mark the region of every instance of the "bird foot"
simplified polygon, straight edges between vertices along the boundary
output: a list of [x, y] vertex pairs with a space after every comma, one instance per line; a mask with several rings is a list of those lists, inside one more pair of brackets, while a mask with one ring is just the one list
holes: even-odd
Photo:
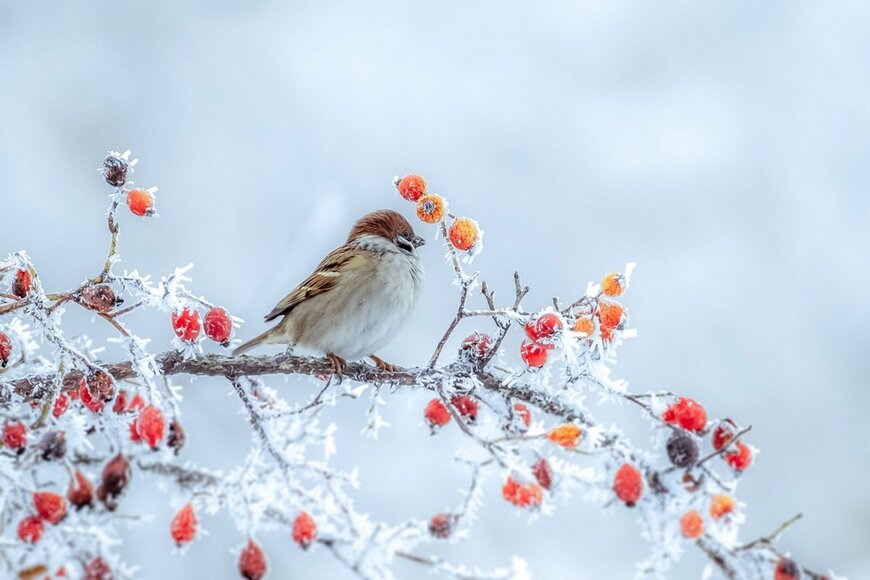
[[395, 372], [401, 368], [396, 365], [392, 364], [374, 355], [368, 356], [373, 360], [378, 369], [389, 372]]
[[326, 354], [326, 357], [329, 361], [332, 368], [333, 373], [338, 379], [340, 383], [347, 363], [346, 360], [331, 352]]

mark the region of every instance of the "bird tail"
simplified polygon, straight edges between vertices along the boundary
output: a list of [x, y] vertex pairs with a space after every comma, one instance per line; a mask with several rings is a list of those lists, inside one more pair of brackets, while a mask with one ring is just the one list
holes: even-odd
[[269, 329], [260, 335], [241, 345], [232, 352], [233, 356], [237, 356], [245, 353], [262, 344], [265, 344], [271, 342], [272, 334], [274, 329]]

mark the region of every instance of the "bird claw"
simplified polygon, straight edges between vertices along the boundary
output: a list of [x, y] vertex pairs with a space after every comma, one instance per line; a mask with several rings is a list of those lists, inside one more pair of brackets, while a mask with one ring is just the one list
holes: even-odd
[[334, 353], [326, 353], [326, 357], [330, 363], [334, 375], [338, 378], [339, 382], [342, 380], [345, 368], [347, 364], [345, 360]]
[[396, 365], [392, 364], [374, 355], [370, 355], [370, 357], [374, 362], [378, 369], [388, 372], [395, 372], [401, 368]]

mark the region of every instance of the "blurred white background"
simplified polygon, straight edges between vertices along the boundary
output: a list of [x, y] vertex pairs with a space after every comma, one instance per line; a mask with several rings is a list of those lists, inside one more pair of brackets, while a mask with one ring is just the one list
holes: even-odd
[[[123, 213], [122, 265], [158, 276], [193, 261], [193, 288], [246, 319], [242, 338], [262, 331], [260, 317], [342, 239], [355, 216], [379, 207], [414, 210], [394, 194], [389, 180], [397, 173], [421, 172], [458, 212], [478, 218], [486, 232], [486, 250], [474, 264], [504, 297], [516, 268], [533, 287], [526, 307], [544, 307], [552, 295], [575, 296], [591, 281], [631, 260], [639, 263], [626, 303], [640, 337], [624, 345], [616, 372], [637, 389], [674, 389], [703, 401], [713, 416], [731, 416], [754, 427], [750, 441], [763, 451], [741, 485], [740, 498], [749, 504], [745, 538], [765, 533], [799, 510], [806, 518], [784, 536], [782, 546], [808, 567], [870, 578], [870, 461], [867, 255], [870, 221], [870, 4], [858, 0], [823, 3], [801, 0], [716, 3], [680, 1], [448, 2], [6, 2], [0, 11], [0, 253], [27, 248], [50, 289], [75, 285], [101, 266], [107, 243], [104, 218], [108, 190], [95, 171], [107, 149], [132, 149], [141, 162], [134, 178], [140, 186], [158, 185], [158, 220], [144, 221]], [[530, 525], [499, 497], [497, 481], [488, 481], [486, 506], [469, 542], [432, 549], [454, 561], [493, 566], [523, 554], [538, 578], [628, 578], [647, 551], [628, 509], [603, 513], [578, 499]], [[365, 405], [345, 405], [329, 414], [339, 425], [339, 463], [362, 462], [359, 506], [389, 521], [430, 515], [458, 502], [467, 474], [449, 461], [461, 438], [451, 429], [432, 439], [420, 422], [425, 393], [390, 396], [385, 415], [393, 425], [377, 443], [361, 438]], [[140, 564], [142, 578], [234, 578], [239, 533], [224, 516], [204, 517], [210, 534], [183, 555], [172, 551], [168, 530], [171, 497], [142, 477], [133, 482], [130, 509], [151, 509], [155, 520], [125, 531], [127, 559]], [[198, 380], [186, 388], [184, 410], [190, 443], [185, 456], [210, 467], [232, 467], [251, 444], [238, 404], [221, 381]], [[437, 246], [423, 248], [429, 277], [423, 300], [401, 337], [380, 354], [403, 365], [421, 364], [454, 312], [456, 296]], [[323, 549], [305, 555], [279, 533], [262, 538], [278, 578], [347, 577]], [[130, 322], [162, 350], [170, 337], [169, 322], [150, 312]], [[304, 398], [315, 388], [309, 381], [273, 381], [289, 398]], [[641, 441], [648, 431], [633, 409], [613, 414]], [[703, 561], [690, 551], [672, 577], [698, 578]], [[399, 563], [402, 578], [422, 577], [424, 570]], [[83, 317], [78, 332], [102, 332]], [[113, 345], [106, 358], [122, 356]]]

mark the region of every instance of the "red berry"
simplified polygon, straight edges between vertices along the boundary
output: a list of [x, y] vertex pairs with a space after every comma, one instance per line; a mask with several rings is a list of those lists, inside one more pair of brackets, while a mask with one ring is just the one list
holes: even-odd
[[44, 491], [42, 492], [34, 492], [32, 498], [35, 507], [38, 514], [41, 518], [54, 525], [60, 522], [67, 515], [67, 503], [65, 497], [53, 492]]
[[127, 411], [132, 411], [141, 410], [145, 407], [145, 403], [143, 398], [137, 393], [131, 400], [127, 407]]
[[633, 507], [641, 497], [643, 492], [643, 481], [641, 473], [633, 464], [623, 464], [618, 470], [614, 479], [613, 487], [614, 491], [619, 499], [626, 503], [627, 507]]
[[423, 176], [413, 175], [407, 175], [399, 180], [396, 186], [401, 196], [405, 199], [412, 202], [416, 202], [420, 197], [426, 193], [427, 184]]
[[171, 317], [172, 321], [172, 325], [176, 335], [184, 341], [189, 342], [195, 341], [199, 334], [201, 329], [200, 317], [198, 311], [186, 308], [180, 312], [174, 312]]
[[91, 505], [93, 501], [93, 484], [81, 472], [77, 470], [74, 475], [74, 481], [71, 481], [67, 491], [67, 498], [72, 505], [78, 509]]
[[297, 517], [294, 522], [292, 530], [292, 537], [295, 542], [300, 545], [303, 549], [307, 549], [317, 536], [317, 527], [315, 522], [309, 514], [303, 511]]
[[67, 411], [69, 405], [70, 399], [69, 395], [65, 392], [61, 392], [57, 397], [54, 402], [52, 414], [57, 419]]
[[207, 337], [225, 347], [229, 346], [229, 341], [232, 331], [232, 323], [227, 312], [224, 308], [215, 307], [209, 310], [204, 319], [204, 329]]
[[552, 486], [552, 481], [553, 477], [552, 470], [548, 462], [543, 458], [542, 458], [532, 466], [532, 471], [534, 476], [540, 486], [546, 490], [550, 490]]
[[731, 419], [726, 419], [718, 425], [717, 425], [712, 434], [712, 444], [715, 450], [719, 450], [726, 446], [733, 438], [735, 434], [735, 430], [736, 426]]
[[17, 533], [20, 540], [27, 543], [34, 544], [40, 540], [44, 530], [44, 525], [41, 519], [38, 516], [32, 515], [22, 519], [17, 528]]
[[100, 413], [103, 409], [105, 405], [102, 401], [93, 397], [89, 389], [87, 380], [84, 377], [81, 381], [79, 391], [79, 397], [83, 404], [90, 410], [95, 413]]
[[84, 573], [84, 580], [113, 580], [111, 569], [107, 563], [102, 558], [97, 557], [86, 566]]
[[505, 425], [505, 430], [509, 432], [517, 432], [521, 433], [527, 431], [531, 424], [531, 412], [527, 406], [524, 403], [518, 402], [512, 405], [511, 422]]
[[545, 348], [529, 340], [524, 340], [520, 349], [521, 358], [529, 367], [536, 368], [540, 368], [546, 363], [548, 355]]
[[17, 297], [21, 299], [25, 298], [29, 294], [32, 283], [32, 276], [29, 270], [22, 269], [17, 271], [12, 288], [12, 293]]
[[508, 478], [502, 489], [502, 493], [505, 500], [519, 507], [527, 508], [536, 508], [541, 505], [543, 497], [543, 493], [540, 486], [535, 483], [521, 484], [512, 477]]
[[152, 405], [147, 405], [140, 413], [139, 417], [135, 422], [139, 436], [151, 449], [156, 449], [163, 438], [165, 433], [165, 419], [161, 410], [157, 407]]
[[187, 503], [177, 512], [172, 521], [170, 531], [173, 539], [179, 547], [192, 541], [195, 537], [197, 532], [198, 522], [197, 516], [191, 503]]
[[0, 368], [4, 368], [7, 366], [13, 350], [13, 345], [11, 340], [7, 334], [0, 332]]
[[493, 338], [487, 334], [475, 332], [464, 339], [460, 347], [460, 356], [468, 360], [475, 361], [484, 359], [489, 353], [493, 345]]
[[731, 452], [726, 452], [724, 455], [726, 462], [733, 468], [738, 471], [743, 471], [751, 465], [753, 457], [751, 449], [743, 443], [738, 441], [735, 445], [737, 451]]
[[553, 349], [552, 338], [556, 333], [564, 328], [564, 323], [559, 315], [549, 312], [541, 315], [534, 322], [528, 321], [524, 327], [527, 335], [532, 341], [548, 349]]
[[152, 193], [146, 190], [135, 189], [129, 192], [127, 196], [127, 203], [130, 210], [133, 214], [141, 217], [153, 215], [155, 212], [154, 207], [154, 197]]
[[471, 422], [475, 422], [476, 420], [479, 408], [478, 402], [472, 397], [468, 395], [454, 395], [451, 399], [452, 404], [460, 414]]
[[252, 540], [249, 540], [246, 546], [241, 552], [238, 565], [240, 574], [247, 580], [260, 580], [265, 576], [268, 569], [266, 558], [260, 546]]
[[677, 424], [684, 429], [695, 432], [700, 432], [704, 430], [707, 422], [707, 414], [703, 406], [693, 399], [682, 397], [677, 402], [672, 405], [663, 413], [662, 418], [666, 423], [673, 424]]
[[696, 539], [702, 535], [704, 530], [704, 523], [702, 515], [696, 511], [688, 511], [681, 517], [680, 522], [681, 531], [684, 538], [691, 539]]
[[6, 423], [3, 428], [3, 443], [11, 450], [17, 450], [19, 454], [23, 453], [27, 438], [27, 429], [23, 422], [12, 422], [10, 423]]
[[116, 397], [112, 408], [113, 412], [117, 414], [124, 413], [127, 408], [127, 393], [125, 390], [121, 390]]
[[440, 399], [432, 399], [427, 405], [424, 412], [424, 417], [434, 433], [439, 428], [444, 426], [450, 421], [451, 417], [450, 413]]
[[801, 573], [800, 568], [795, 561], [782, 555], [777, 563], [774, 573], [774, 580], [799, 580], [801, 577]]
[[453, 526], [455, 521], [455, 515], [444, 513], [439, 513], [432, 517], [428, 527], [430, 534], [434, 537], [441, 539], [446, 539], [451, 535]]

